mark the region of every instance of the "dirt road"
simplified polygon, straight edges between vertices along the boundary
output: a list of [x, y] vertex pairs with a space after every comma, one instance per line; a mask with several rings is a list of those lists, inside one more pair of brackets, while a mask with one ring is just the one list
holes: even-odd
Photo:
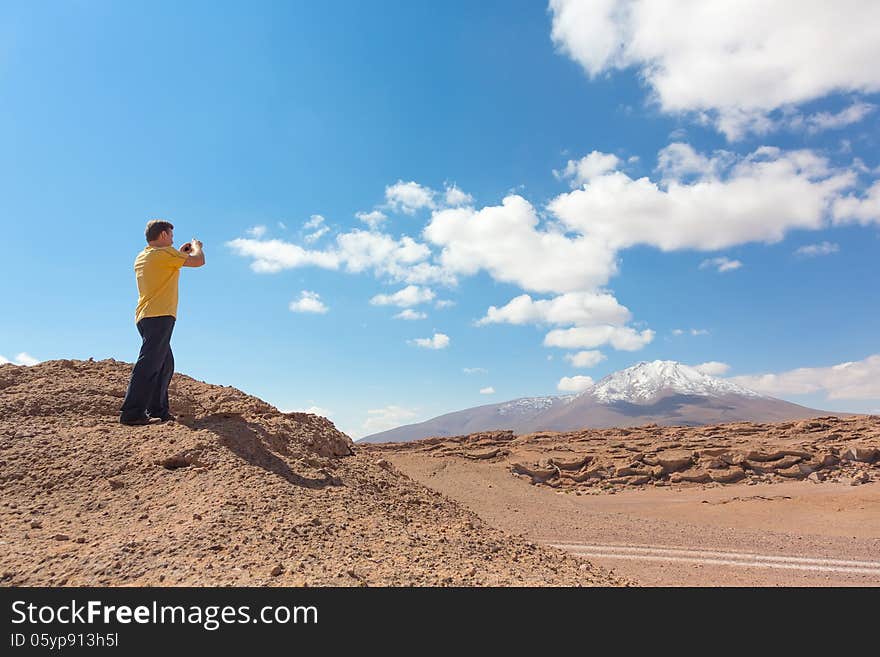
[[677, 586], [880, 586], [880, 481], [856, 486], [839, 483], [799, 481], [752, 485], [660, 487], [628, 491], [577, 495], [531, 485], [493, 464], [461, 459], [436, 459], [421, 453], [385, 453], [385, 457], [406, 474], [462, 503], [495, 526], [545, 544], [557, 546], [646, 585]]

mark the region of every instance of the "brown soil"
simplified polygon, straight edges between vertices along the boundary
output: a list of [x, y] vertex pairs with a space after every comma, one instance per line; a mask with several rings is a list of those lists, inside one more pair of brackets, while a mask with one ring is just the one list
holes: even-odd
[[349, 585], [618, 585], [627, 582], [565, 552], [489, 526], [472, 511], [405, 476], [379, 454], [356, 446], [327, 419], [304, 413], [282, 413], [270, 405], [233, 388], [211, 385], [177, 374], [171, 385], [172, 408], [180, 421], [142, 427], [122, 427], [116, 419], [132, 366], [123, 362], [60, 360], [29, 367], [0, 365], [0, 585]]
[[491, 524], [549, 545], [558, 545], [647, 585], [880, 585], [880, 416], [853, 416], [771, 424], [742, 423], [691, 428], [650, 426], [514, 436], [510, 431], [369, 446], [370, 452], [389, 460], [413, 478], [463, 503]]

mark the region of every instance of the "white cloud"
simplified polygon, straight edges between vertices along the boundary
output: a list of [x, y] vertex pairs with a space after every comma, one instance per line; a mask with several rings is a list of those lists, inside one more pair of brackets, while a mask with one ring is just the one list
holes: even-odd
[[348, 272], [357, 273], [370, 270], [378, 277], [387, 277], [395, 281], [420, 284], [437, 282], [452, 285], [457, 282], [454, 274], [427, 261], [431, 254], [430, 247], [407, 236], [398, 239], [386, 234], [356, 229], [349, 232], [337, 234], [335, 247], [324, 249], [306, 249], [298, 245], [280, 240], [258, 240], [238, 238], [226, 243], [237, 255], [252, 258], [251, 268], [258, 273], [275, 273], [283, 270], [305, 266], [315, 266], [334, 270], [344, 266]]
[[[836, 113], [822, 112], [809, 115], [801, 121], [806, 125], [808, 132], [815, 133], [825, 130], [832, 129], [838, 129], [860, 121], [876, 109], [876, 105], [858, 101]], [[798, 119], [797, 123], [802, 122]]]
[[379, 228], [383, 222], [387, 219], [387, 216], [382, 212], [378, 210], [374, 210], [369, 212], [357, 212], [355, 215], [359, 220], [367, 224], [371, 230], [375, 230]]
[[795, 252], [798, 255], [809, 257], [816, 256], [830, 255], [839, 251], [839, 244], [824, 241], [820, 243], [807, 245], [799, 247]]
[[495, 394], [495, 390], [493, 387], [489, 386], [490, 387], [485, 387], [480, 389], [480, 394]]
[[39, 364], [41, 361], [37, 359], [25, 352], [18, 353], [12, 360], [8, 359], [2, 355], [0, 355], [0, 365], [5, 364], [12, 364], [22, 366], [31, 366]]
[[472, 204], [474, 199], [471, 195], [460, 190], [455, 184], [450, 187], [447, 187], [445, 191], [445, 204], [450, 207], [454, 207]]
[[715, 258], [707, 259], [702, 261], [699, 266], [700, 269], [710, 268], [714, 268], [719, 272], [723, 272], [732, 271], [742, 267], [742, 262], [738, 260], [732, 260], [726, 257], [717, 257]]
[[451, 307], [455, 305], [455, 301], [451, 300], [439, 300], [435, 302], [435, 308], [442, 309]]
[[310, 219], [303, 224], [303, 228], [307, 230], [314, 229], [321, 225], [326, 220], [323, 216], [319, 214], [314, 214], [310, 216]]
[[413, 181], [405, 182], [399, 180], [395, 184], [386, 187], [385, 196], [389, 207], [396, 211], [411, 215], [421, 208], [435, 208], [434, 191]]
[[595, 177], [616, 169], [620, 165], [620, 160], [616, 155], [604, 153], [597, 151], [593, 151], [579, 160], [568, 160], [565, 168], [561, 171], [552, 171], [558, 179], [570, 179], [571, 187], [579, 187]]
[[380, 294], [373, 297], [369, 302], [373, 305], [393, 305], [404, 308], [413, 306], [431, 301], [435, 297], [435, 293], [429, 288], [410, 285], [392, 294]]
[[393, 316], [394, 319], [411, 320], [421, 320], [427, 318], [427, 313], [415, 311], [409, 308], [408, 308]]
[[308, 234], [304, 238], [305, 242], [309, 243], [313, 243], [330, 230], [328, 226], [322, 226], [313, 232]]
[[278, 221], [277, 224], [280, 229], [285, 230], [287, 229], [287, 227], [285, 223], [281, 221]]
[[867, 225], [873, 222], [880, 224], [880, 181], [876, 181], [862, 197], [851, 195], [837, 199], [834, 204], [833, 209], [834, 222], [838, 224], [855, 223]]
[[450, 337], [442, 333], [436, 333], [430, 338], [418, 338], [408, 341], [409, 343], [422, 348], [438, 350], [446, 348], [450, 343]]
[[571, 349], [584, 348], [588, 349], [600, 347], [606, 344], [611, 344], [614, 349], [626, 351], [635, 351], [642, 348], [654, 339], [655, 331], [648, 329], [639, 332], [632, 328], [607, 325], [595, 326], [553, 330], [546, 334], [544, 341], [544, 346]]
[[226, 244], [238, 255], [252, 258], [251, 268], [257, 273], [274, 273], [287, 269], [311, 265], [329, 269], [338, 269], [341, 263], [339, 252], [327, 251], [310, 251], [295, 244], [276, 239], [270, 240], [259, 240], [240, 238], [235, 238]]
[[367, 411], [368, 417], [363, 423], [362, 427], [366, 434], [376, 433], [399, 426], [416, 417], [415, 411], [407, 408], [395, 405], [390, 405], [379, 409], [370, 409]]
[[693, 367], [695, 369], [704, 374], [711, 376], [721, 376], [729, 370], [730, 366], [726, 363], [715, 361], [704, 362]]
[[605, 292], [571, 292], [549, 299], [533, 300], [530, 295], [524, 294], [516, 297], [502, 307], [490, 306], [486, 315], [477, 322], [478, 325], [497, 323], [523, 324], [536, 323], [563, 325], [573, 324], [578, 325], [611, 324], [620, 325], [626, 323], [631, 317], [629, 310], [620, 304], [612, 295]]
[[533, 206], [520, 196], [512, 195], [504, 198], [501, 206], [487, 206], [480, 210], [469, 208], [446, 209], [435, 212], [423, 233], [428, 241], [441, 247], [440, 263], [449, 272], [471, 276], [485, 269], [495, 280], [517, 284], [527, 290], [542, 292], [571, 292], [592, 289], [605, 283], [616, 270], [615, 254], [602, 240], [585, 237], [570, 238], [557, 230], [538, 230], [538, 215]]
[[463, 372], [468, 375], [475, 374], [488, 374], [488, 370], [484, 368], [477, 367], [475, 368], [463, 368]]
[[573, 367], [580, 368], [590, 368], [595, 366], [606, 359], [606, 356], [599, 351], [593, 350], [589, 350], [585, 351], [581, 351], [573, 354], [566, 354], [565, 359], [569, 361]]
[[804, 394], [824, 392], [828, 399], [880, 399], [880, 354], [874, 354], [860, 361], [842, 363], [828, 367], [801, 368], [780, 373], [731, 377], [731, 381], [756, 391], [775, 396]]
[[829, 208], [841, 191], [853, 185], [857, 178], [854, 170], [833, 170], [827, 159], [807, 150], [785, 152], [772, 147], [760, 147], [747, 156], [735, 156], [721, 151], [709, 157], [698, 154], [687, 144], [674, 144], [659, 153], [662, 177], [658, 183], [646, 178], [634, 180], [619, 170], [593, 178], [580, 189], [558, 195], [547, 207], [566, 227], [613, 249], [622, 249], [637, 245], [650, 245], [666, 251], [682, 249], [716, 250], [749, 242], [777, 242], [794, 229], [817, 229], [823, 227]]
[[264, 225], [258, 225], [247, 229], [246, 232], [249, 235], [257, 239], [263, 237], [267, 231], [267, 227]]
[[592, 377], [579, 375], [572, 377], [564, 377], [560, 379], [557, 385], [557, 390], [565, 392], [581, 392], [588, 389], [593, 386], [594, 382]]
[[835, 3], [812, 0], [797, 2], [758, 0], [702, 0], [698, 2], [676, 2], [652, 0], [550, 0], [553, 41], [561, 51], [580, 64], [592, 78], [610, 70], [636, 67], [661, 109], [669, 113], [686, 112], [702, 114], [731, 139], [773, 128], [772, 111], [842, 91], [873, 92], [880, 90], [880, 43], [875, 25], [880, 24], [880, 4], [872, 0], [845, 0]]
[[303, 290], [298, 300], [290, 302], [289, 307], [290, 311], [299, 312], [323, 314], [329, 311], [328, 307], [324, 303], [320, 301], [320, 295], [315, 292]]

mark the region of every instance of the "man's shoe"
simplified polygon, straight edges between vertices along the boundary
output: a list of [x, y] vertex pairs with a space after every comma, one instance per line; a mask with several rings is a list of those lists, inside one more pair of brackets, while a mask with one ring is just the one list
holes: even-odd
[[128, 418], [124, 417], [120, 417], [119, 422], [124, 425], [129, 426], [143, 426], [147, 425], [151, 423], [150, 418], [144, 416], [142, 417]]
[[156, 416], [150, 415], [150, 419], [155, 420], [159, 422], [174, 422], [178, 418], [170, 413], [165, 414]]

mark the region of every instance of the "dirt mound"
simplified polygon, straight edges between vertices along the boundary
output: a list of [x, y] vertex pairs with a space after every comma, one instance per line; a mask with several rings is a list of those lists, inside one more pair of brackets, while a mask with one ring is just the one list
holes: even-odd
[[385, 461], [357, 446], [325, 418], [303, 413], [282, 413], [267, 403], [229, 387], [211, 385], [177, 374], [170, 387], [171, 405], [180, 422], [129, 428], [116, 422], [132, 366], [121, 362], [60, 360], [29, 367], [0, 365], [0, 584], [10, 585], [614, 585], [622, 581], [567, 554], [494, 529], [453, 501], [412, 481]]
[[492, 462], [529, 483], [577, 493], [615, 492], [624, 488], [655, 486], [723, 485], [769, 483], [797, 479], [808, 479], [817, 483], [827, 481], [861, 484], [880, 479], [880, 416], [853, 416], [842, 418], [832, 416], [794, 422], [759, 424], [746, 422], [698, 427], [664, 427], [653, 425], [632, 428], [598, 429], [567, 432], [544, 432], [515, 436], [512, 431], [483, 432], [464, 436], [430, 438], [407, 443], [392, 443], [364, 446], [374, 453], [422, 454], [438, 458], [459, 458]]

